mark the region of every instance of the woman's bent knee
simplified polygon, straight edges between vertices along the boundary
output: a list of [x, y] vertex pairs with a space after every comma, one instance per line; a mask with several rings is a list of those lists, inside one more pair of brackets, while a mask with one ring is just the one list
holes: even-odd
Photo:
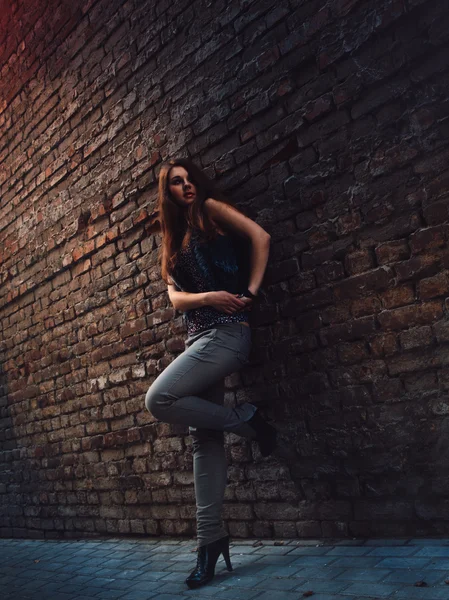
[[150, 387], [147, 392], [145, 398], [145, 405], [147, 409], [156, 419], [161, 420], [165, 420], [168, 411], [173, 403], [173, 401], [167, 397], [167, 396], [164, 392], [158, 391], [153, 387]]
[[153, 392], [151, 386], [147, 391], [145, 398], [145, 404], [146, 408], [155, 418], [160, 419], [161, 417], [161, 412], [160, 395]]

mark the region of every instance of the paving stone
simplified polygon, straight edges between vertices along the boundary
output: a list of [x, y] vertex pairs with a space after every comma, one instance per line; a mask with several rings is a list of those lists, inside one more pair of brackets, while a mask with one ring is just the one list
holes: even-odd
[[127, 560], [125, 564], [126, 564], [126, 568], [129, 570], [133, 570], [140, 571], [138, 570], [149, 568], [149, 567], [152, 563], [148, 560]]
[[345, 581], [341, 581], [339, 582], [335, 580], [328, 581], [322, 580], [308, 580], [302, 582], [294, 588], [295, 591], [302, 592], [310, 590], [317, 594], [319, 592], [324, 593], [328, 592], [337, 593], [346, 589], [351, 582]]
[[410, 541], [408, 538], [400, 539], [376, 538], [378, 539], [374, 539], [366, 540], [366, 546], [400, 546], [408, 544]]
[[[377, 565], [382, 559], [381, 557], [368, 557], [365, 556], [361, 557], [333, 557], [336, 559], [332, 561], [332, 566], [338, 567], [355, 568], [371, 568]], [[331, 561], [331, 557], [329, 557], [327, 561]]]
[[[123, 559], [111, 559], [100, 561], [97, 563], [103, 567], [101, 568], [108, 568], [123, 567], [130, 562], [127, 557]], [[94, 561], [91, 561], [92, 565]]]
[[[367, 597], [359, 598], [354, 598], [353, 596], [322, 593], [317, 593], [312, 596], [310, 600], [379, 600], [375, 598], [365, 598]], [[303, 600], [302, 596], [297, 600]]]
[[194, 567], [196, 563], [196, 561], [183, 562], [179, 561], [180, 562], [174, 562], [170, 564], [169, 570], [174, 572], [183, 573], [189, 573]]
[[[410, 568], [419, 569], [424, 567], [430, 563], [429, 558], [403, 558], [399, 557], [399, 558], [392, 557], [390, 558], [386, 558], [377, 563], [376, 567], [381, 568]], [[447, 561], [449, 565], [449, 561]]]
[[[93, 576], [98, 575], [99, 571], [98, 567], [88, 566], [83, 565], [82, 569], [79, 570], [81, 571], [83, 575], [87, 577], [87, 576], [91, 575]], [[43, 572], [41, 570], [38, 575], [41, 576]], [[54, 574], [49, 572], [49, 576], [54, 576]]]
[[[104, 590], [99, 586], [84, 586], [77, 584], [73, 584], [68, 583], [63, 586], [59, 591], [70, 594], [79, 594], [82, 592], [94, 596]], [[117, 592], [117, 590], [112, 590], [111, 592], [114, 596]], [[120, 592], [121, 594], [124, 592]]]
[[445, 579], [448, 578], [449, 574], [447, 571], [431, 570], [425, 570], [395, 569], [381, 581], [386, 583], [395, 582], [409, 584], [413, 584], [419, 581], [425, 581], [428, 585], [432, 585]]
[[73, 600], [75, 596], [76, 595], [62, 592], [51, 592], [48, 595], [44, 589], [41, 596], [41, 591], [39, 595], [39, 600]]
[[181, 600], [182, 598], [182, 596], [181, 595], [169, 594], [162, 593], [158, 593], [157, 596], [157, 600]]
[[298, 594], [293, 592], [281, 591], [272, 590], [265, 592], [258, 596], [257, 600], [298, 600]]
[[[258, 559], [255, 555], [251, 555], [252, 558], [246, 556], [246, 564], [252, 561], [257, 562], [258, 565], [268, 565], [266, 564], [284, 566], [297, 562], [297, 557], [293, 556], [278, 556], [274, 555], [270, 556], [260, 556]], [[231, 561], [232, 563], [232, 556]]]
[[109, 556], [112, 558], [120, 558], [120, 556], [125, 556], [129, 560], [137, 560], [135, 561], [149, 560], [158, 552], [154, 551], [149, 551], [145, 552], [141, 551], [125, 551], [117, 550]]
[[136, 582], [131, 583], [129, 590], [130, 592], [141, 591], [158, 591], [162, 585], [165, 585], [160, 581], [152, 581], [149, 580]]
[[433, 587], [429, 588], [425, 587], [406, 587], [401, 589], [396, 593], [395, 598], [401, 598], [425, 600], [447, 600], [449, 596], [449, 592], [447, 588], [440, 587]]
[[337, 580], [356, 581], [364, 581], [377, 582], [381, 581], [384, 577], [390, 573], [390, 570], [384, 569], [368, 569], [349, 568], [335, 577]]
[[445, 570], [449, 570], [449, 560], [442, 558], [432, 558], [430, 562], [426, 565], [426, 569], [434, 569]]
[[129, 590], [132, 584], [130, 580], [122, 579], [114, 579], [108, 586], [108, 588], [116, 590], [125, 590], [125, 591]]
[[325, 556], [341, 556], [345, 557], [362, 556], [367, 554], [371, 550], [364, 546], [340, 546], [328, 550]]
[[157, 546], [157, 552], [160, 553], [173, 553], [177, 551], [177, 548], [178, 544], [162, 544]]
[[308, 546], [306, 547], [297, 547], [292, 550], [288, 553], [288, 556], [296, 556], [300, 555], [305, 556], [319, 556], [329, 553], [330, 548], [326, 546], [314, 547]]
[[351, 594], [363, 596], [388, 597], [396, 592], [400, 589], [400, 585], [396, 584], [372, 583], [373, 582], [368, 583], [359, 582], [353, 583], [345, 589], [345, 594]]
[[214, 596], [214, 598], [225, 600], [252, 600], [253, 598], [260, 597], [260, 590], [237, 590], [236, 588], [217, 592]]
[[41, 569], [36, 573], [34, 570], [24, 571], [21, 574], [21, 579], [30, 579], [38, 577], [38, 578], [43, 580], [47, 579], [48, 580], [53, 578], [55, 574], [48, 571], [45, 571]]
[[367, 540], [363, 539], [343, 539], [339, 540], [321, 540], [321, 544], [329, 546], [360, 546], [365, 544]]
[[65, 573], [61, 571], [57, 571], [57, 572], [52, 573], [52, 576], [51, 581], [56, 582], [63, 584], [71, 579], [77, 574], [73, 572], [69, 572]]
[[[296, 577], [296, 573], [303, 570], [295, 566], [289, 566], [291, 565], [283, 566], [269, 565], [267, 566], [263, 566], [258, 572], [260, 576], [268, 576], [291, 577]], [[257, 563], [252, 566], [257, 567]]]
[[156, 581], [164, 579], [169, 575], [175, 577], [179, 577], [178, 573], [170, 573], [166, 571], [155, 571], [150, 570], [146, 571], [132, 571], [133, 574], [137, 574], [133, 577], [133, 581], [137, 582], [138, 581], [145, 581], [147, 580], [152, 581]]
[[20, 588], [21, 591], [33, 590], [37, 590], [45, 586], [48, 582], [44, 580], [35, 579], [31, 579], [21, 583]]
[[[116, 600], [114, 599], [122, 598], [124, 593], [123, 590], [114, 590], [109, 588], [107, 589], [101, 590], [100, 592], [95, 594], [95, 598], [108, 600], [109, 599]], [[87, 588], [85, 593], [89, 594], [89, 589]]]
[[[115, 580], [112, 579], [105, 579], [89, 576], [80, 575], [76, 575], [68, 579], [65, 585], [96, 585], [97, 581], [102, 582], [106, 585]], [[101, 587], [100, 582], [97, 587]]]
[[261, 578], [260, 583], [256, 584], [255, 588], [259, 588], [269, 590], [291, 590], [296, 587], [297, 583], [296, 579], [281, 578], [277, 576], [273, 576], [270, 578]]
[[177, 582], [179, 583], [171, 582], [164, 583], [161, 581], [159, 582], [160, 586], [158, 591], [161, 593], [165, 593], [180, 594], [184, 593], [188, 589], [183, 579], [183, 583]]
[[293, 561], [291, 564], [300, 567], [304, 566], [319, 567], [324, 567], [331, 564], [334, 566], [337, 559], [331, 557], [321, 556], [302, 556]]
[[96, 570], [96, 576], [107, 578], [114, 579], [121, 573], [129, 573], [131, 578], [135, 578], [139, 572], [137, 571], [128, 569], [128, 570], [119, 569], [105, 568], [101, 568]]
[[428, 547], [423, 547], [418, 550], [415, 555], [417, 557], [449, 557], [449, 546], [430, 546]]
[[[47, 570], [51, 570], [59, 572], [82, 572], [83, 565], [74, 564], [66, 563], [68, 564], [60, 563], [54, 563], [51, 561], [47, 561], [41, 565]], [[97, 566], [101, 569], [105, 561], [101, 560], [95, 560], [93, 559], [88, 562], [88, 566]]]
[[[246, 555], [237, 555], [231, 554], [231, 562], [234, 568], [249, 565], [259, 564], [262, 559], [266, 561], [260, 565], [262, 566], [268, 562], [275, 565], [277, 560], [281, 559], [281, 564], [285, 564], [284, 557], [272, 556], [269, 560], [262, 556]], [[217, 564], [221, 562], [225, 563], [221, 557]], [[294, 560], [292, 558], [291, 561], [287, 561], [287, 565], [288, 563]]]
[[[157, 594], [146, 593], [143, 591], [137, 591], [135, 592], [126, 594], [121, 597], [120, 600], [149, 600], [149, 599], [157, 597]], [[182, 597], [178, 596], [178, 600]]]
[[299, 570], [294, 576], [298, 578], [305, 579], [332, 579], [336, 578], [347, 571], [347, 569], [341, 568], [327, 567], [326, 569], [309, 567], [304, 567]]
[[370, 548], [367, 556], [369, 557], [373, 556], [386, 557], [407, 557], [412, 555], [417, 556], [417, 548], [409, 546], [385, 547], [380, 547]]
[[61, 564], [80, 565], [87, 565], [92, 558], [93, 557], [89, 558], [88, 556], [82, 556], [70, 555], [68, 556], [62, 556], [58, 557], [58, 562], [63, 563]]
[[256, 548], [255, 548], [251, 546], [235, 545], [231, 545], [230, 543], [230, 553], [235, 555], [236, 554], [251, 554], [255, 552]]
[[237, 576], [239, 575], [229, 578], [227, 582], [222, 582], [226, 584], [226, 585], [238, 588], [250, 588], [255, 587], [263, 581], [261, 577], [253, 576], [255, 577], [245, 576]]
[[437, 538], [439, 539], [431, 538], [413, 538], [408, 541], [408, 545], [429, 546], [433, 545], [440, 546], [445, 546], [443, 545], [449, 546], [449, 539], [443, 539]]
[[[174, 563], [175, 562], [167, 558], [167, 560], [166, 561], [158, 560], [159, 561], [153, 560], [148, 564], [148, 569], [152, 571], [163, 571], [171, 568], [171, 567]], [[193, 555], [192, 559], [195, 563], [195, 559]]]
[[276, 555], [284, 555], [290, 552], [292, 548], [288, 546], [264, 546], [255, 548], [254, 554], [262, 554], [267, 556]]
[[[267, 566], [268, 565], [259, 565], [258, 562], [243, 564], [242, 565], [236, 564], [234, 560], [232, 563], [233, 567], [234, 573], [238, 575], [251, 576], [262, 573]], [[281, 568], [281, 569], [284, 567], [278, 567], [270, 565], [276, 569]]]
[[196, 564], [196, 553], [189, 553], [181, 552], [178, 554], [173, 554], [170, 558], [171, 561], [176, 562], [195, 562]]
[[[195, 595], [195, 592], [204, 595], [209, 596], [213, 596], [220, 591], [224, 591], [230, 589], [236, 589], [228, 586], [230, 585], [226, 585], [225, 576], [219, 573], [215, 575], [214, 579], [206, 585], [199, 588], [195, 590], [191, 590], [185, 585], [185, 594], [189, 596]], [[185, 579], [185, 575], [182, 580], [183, 582]]]

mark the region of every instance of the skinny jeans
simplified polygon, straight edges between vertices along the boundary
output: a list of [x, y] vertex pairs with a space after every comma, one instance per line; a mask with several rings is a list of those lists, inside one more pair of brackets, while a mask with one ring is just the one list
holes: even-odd
[[196, 507], [198, 546], [206, 545], [228, 535], [222, 524], [221, 514], [227, 478], [227, 465], [224, 447], [224, 431], [252, 439], [256, 437], [255, 431], [247, 422], [256, 413], [256, 407], [250, 403], [244, 403], [233, 408], [224, 406], [224, 378], [240, 369], [248, 360], [251, 346], [251, 328], [241, 323], [223, 323], [189, 336], [185, 342], [185, 349], [155, 380], [146, 393], [145, 405], [155, 418], [164, 422], [189, 426], [189, 432], [193, 438], [193, 466]]

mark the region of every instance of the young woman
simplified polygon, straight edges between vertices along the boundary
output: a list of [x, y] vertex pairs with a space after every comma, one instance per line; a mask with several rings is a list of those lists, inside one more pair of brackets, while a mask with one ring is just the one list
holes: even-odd
[[262, 282], [269, 255], [270, 237], [266, 231], [227, 202], [204, 172], [188, 159], [176, 159], [162, 165], [159, 177], [159, 215], [162, 237], [160, 257], [162, 278], [167, 283], [169, 298], [176, 310], [183, 312], [188, 334], [184, 351], [157, 377], [146, 394], [145, 406], [157, 419], [169, 423], [187, 425], [193, 438], [193, 462], [197, 517], [198, 554], [196, 567], [185, 581], [190, 588], [199, 587], [212, 579], [218, 557], [223, 554], [228, 570], [232, 570], [229, 555], [229, 538], [221, 522], [221, 513], [227, 477], [223, 432], [232, 432], [256, 441], [263, 456], [271, 454], [276, 446], [276, 430], [263, 419], [254, 404], [244, 403], [232, 408], [224, 406], [224, 378], [242, 367], [249, 358], [251, 336], [248, 315]]

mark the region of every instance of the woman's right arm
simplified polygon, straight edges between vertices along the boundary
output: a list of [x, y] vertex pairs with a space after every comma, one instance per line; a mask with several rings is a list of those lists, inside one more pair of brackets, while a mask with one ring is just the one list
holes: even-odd
[[226, 291], [216, 291], [196, 293], [185, 292], [177, 290], [174, 284], [168, 284], [168, 294], [173, 307], [177, 310], [183, 312], [196, 308], [204, 306], [212, 306], [218, 310], [227, 314], [233, 314], [246, 306], [246, 303], [232, 294]]

